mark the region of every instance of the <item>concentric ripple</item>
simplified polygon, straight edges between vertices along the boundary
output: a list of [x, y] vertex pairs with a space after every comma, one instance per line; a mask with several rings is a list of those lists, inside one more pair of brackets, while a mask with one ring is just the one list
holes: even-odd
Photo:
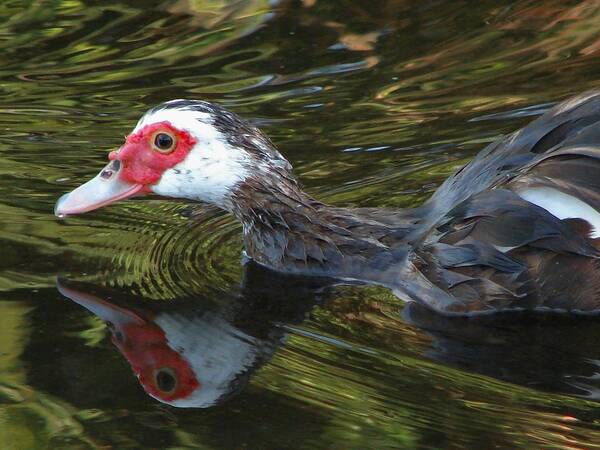
[[[135, 204], [121, 208], [87, 225], [98, 230], [98, 239], [94, 243], [94, 250], [100, 253], [98, 273], [92, 277], [101, 279], [103, 283], [126, 288], [145, 297], [163, 299], [231, 290], [241, 279], [241, 250], [240, 227], [233, 218], [215, 209], [202, 205], [184, 206], [180, 204], [161, 201], [140, 201]], [[191, 210], [194, 216], [188, 217]]]

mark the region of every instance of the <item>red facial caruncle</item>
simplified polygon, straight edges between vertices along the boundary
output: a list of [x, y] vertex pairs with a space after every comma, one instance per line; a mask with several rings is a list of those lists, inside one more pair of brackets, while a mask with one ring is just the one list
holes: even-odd
[[197, 142], [192, 135], [186, 131], [175, 128], [167, 121], [147, 125], [128, 136], [124, 145], [118, 150], [110, 153], [109, 157], [111, 161], [96, 177], [69, 193], [62, 196], [58, 201], [55, 208], [55, 214], [60, 217], [94, 210], [118, 201], [152, 192], [152, 186], [158, 182], [165, 171], [171, 168], [184, 160]]
[[[125, 143], [120, 149], [109, 154], [109, 160], [120, 160], [122, 167], [119, 176], [122, 181], [144, 185], [147, 192], [149, 186], [158, 182], [165, 170], [169, 169], [184, 160], [197, 141], [186, 131], [175, 128], [167, 121], [147, 125], [127, 137]], [[171, 138], [172, 146], [164, 145], [169, 142]]]

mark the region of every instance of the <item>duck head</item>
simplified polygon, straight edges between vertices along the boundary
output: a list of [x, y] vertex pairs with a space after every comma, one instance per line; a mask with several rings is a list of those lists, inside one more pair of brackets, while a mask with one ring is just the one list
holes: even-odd
[[242, 185], [252, 180], [259, 183], [274, 174], [283, 174], [291, 172], [291, 166], [274, 147], [266, 136], [257, 129], [230, 112], [208, 102], [189, 100], [172, 100], [149, 110], [140, 120], [121, 148], [109, 154], [109, 162], [96, 177], [59, 199], [55, 208], [55, 214], [62, 217], [91, 211], [124, 199], [150, 194], [181, 199], [204, 201], [228, 210], [233, 210], [233, 197]]

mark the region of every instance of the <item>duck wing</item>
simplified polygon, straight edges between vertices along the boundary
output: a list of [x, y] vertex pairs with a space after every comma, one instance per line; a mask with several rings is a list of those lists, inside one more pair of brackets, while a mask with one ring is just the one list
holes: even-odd
[[[521, 178], [521, 186], [532, 181], [531, 175], [537, 175], [537, 181], [549, 176], [561, 179], [563, 183], [576, 184], [582, 188], [587, 186], [589, 191], [600, 197], [600, 190], [596, 188], [599, 182], [592, 179], [598, 173], [596, 168], [581, 168], [600, 160], [600, 91], [585, 93], [560, 103], [543, 115], [520, 130], [506, 136], [502, 136], [479, 153], [475, 159], [459, 170], [445, 181], [426, 204], [429, 224], [434, 224], [449, 211], [463, 201], [480, 192], [508, 184]], [[550, 166], [557, 168], [556, 164], [546, 165], [546, 174], [539, 165], [557, 157], [561, 163], [567, 160], [579, 158], [578, 163], [563, 164], [550, 175]]]
[[559, 219], [543, 208], [529, 202], [510, 190], [501, 188], [476, 194], [449, 212], [414, 251], [412, 262], [420, 275], [449, 295], [452, 300], [441, 304], [446, 313], [475, 313], [517, 309], [542, 309], [587, 311], [600, 310], [600, 249], [596, 241], [590, 237], [591, 228], [585, 221], [578, 219]]
[[472, 162], [459, 171], [445, 183], [429, 202], [429, 227], [420, 237], [415, 249], [414, 264], [424, 278], [450, 295], [456, 302], [445, 302], [446, 312], [466, 313], [522, 308], [542, 308], [577, 311], [600, 311], [600, 210], [600, 93], [584, 94], [562, 103], [523, 129], [490, 145]]

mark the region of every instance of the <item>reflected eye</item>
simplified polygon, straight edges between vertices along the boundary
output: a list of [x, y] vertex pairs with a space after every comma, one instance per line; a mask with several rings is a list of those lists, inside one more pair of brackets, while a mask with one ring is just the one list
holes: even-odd
[[165, 393], [172, 393], [177, 387], [177, 378], [175, 372], [171, 368], [165, 367], [166, 368], [161, 368], [155, 371], [155, 377], [156, 385], [158, 389]]
[[153, 146], [155, 150], [161, 153], [169, 153], [173, 151], [175, 147], [175, 138], [171, 134], [164, 132], [158, 132], [154, 137], [153, 142]]

